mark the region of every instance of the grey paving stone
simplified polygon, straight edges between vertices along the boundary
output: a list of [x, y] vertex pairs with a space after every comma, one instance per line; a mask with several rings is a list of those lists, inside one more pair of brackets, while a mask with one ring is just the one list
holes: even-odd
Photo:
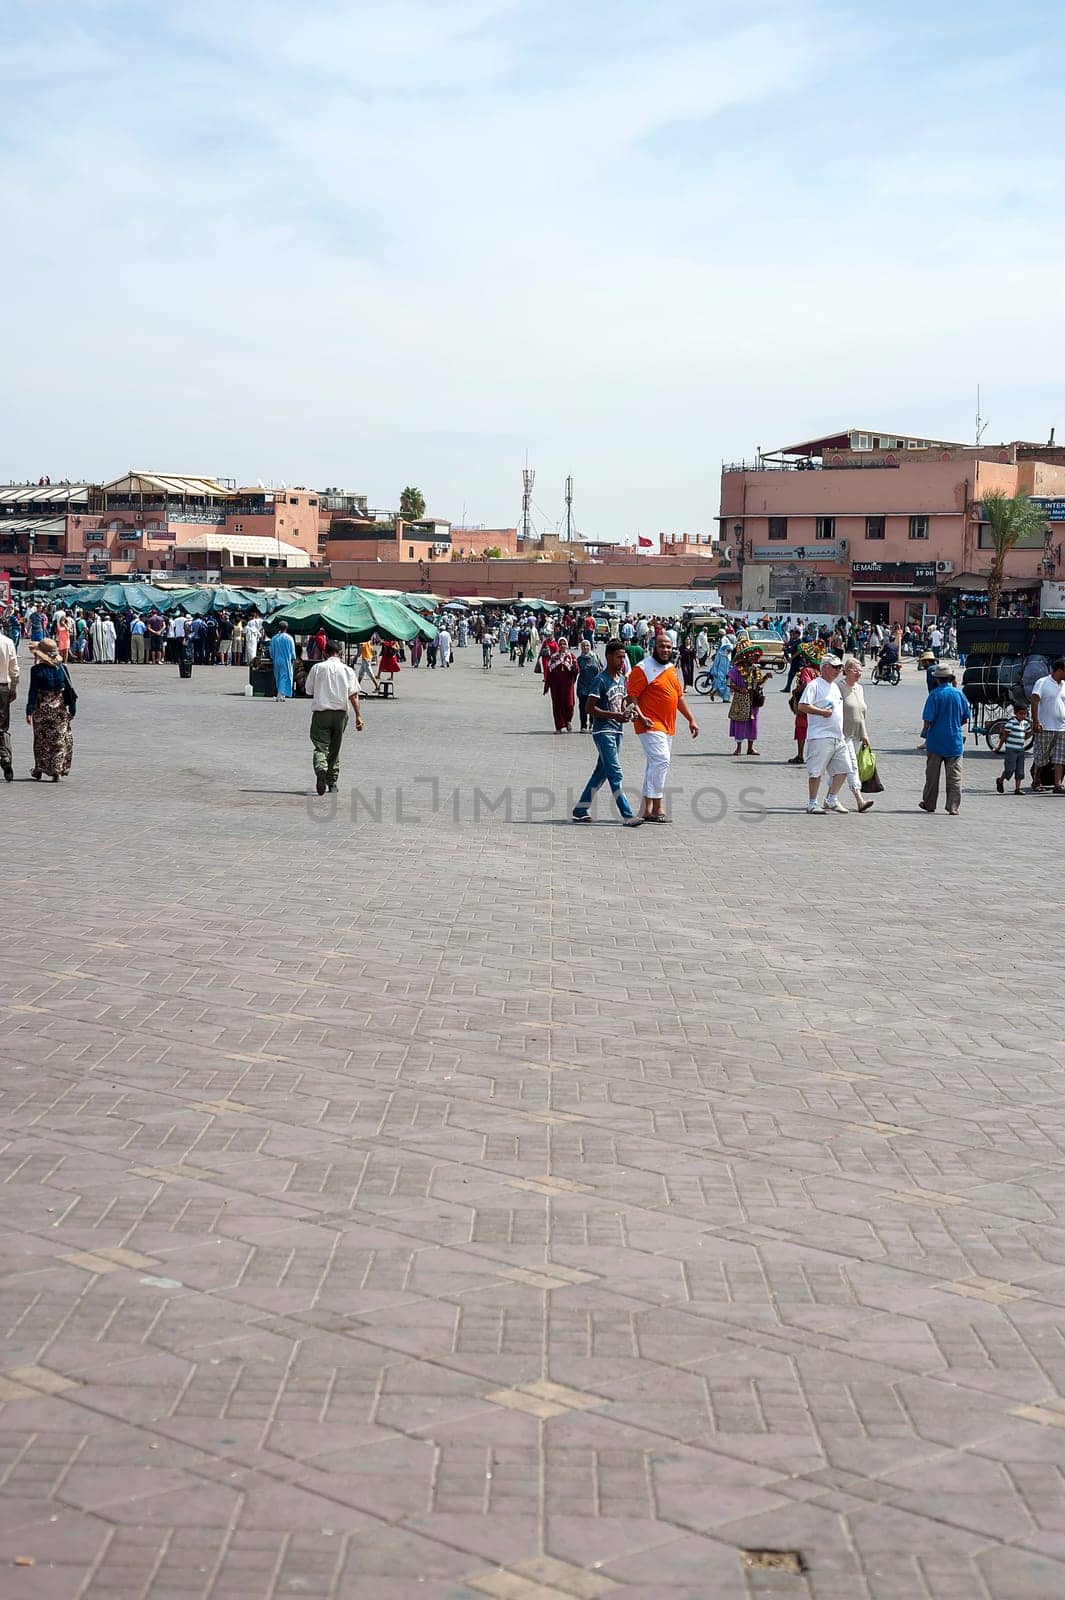
[[[74, 776], [61, 787], [26, 782], [27, 743], [15, 729], [17, 783], [3, 788], [5, 959], [0, 988], [0, 1335], [0, 1560], [34, 1600], [271, 1600], [297, 1593], [343, 1600], [483, 1596], [483, 1574], [502, 1572], [514, 1595], [608, 1593], [621, 1599], [1042, 1600], [1065, 1591], [1065, 1017], [1058, 958], [1065, 922], [1051, 854], [1063, 815], [1052, 798], [999, 799], [990, 756], [969, 754], [961, 817], [918, 814], [917, 685], [869, 692], [886, 791], [869, 817], [805, 817], [784, 714], [769, 704], [761, 762], [731, 761], [721, 707], [702, 707], [703, 739], [676, 748], [672, 829], [572, 828], [566, 799], [591, 767], [590, 740], [522, 737], [546, 721], [536, 679], [506, 665], [484, 676], [468, 651], [449, 675], [404, 672], [395, 704], [367, 706], [367, 734], [349, 742], [339, 805], [310, 794], [306, 707], [244, 701], [236, 673], [75, 669], [82, 698]], [[747, 1549], [798, 1551], [802, 1576], [743, 1566]], [[473, 817], [477, 784], [512, 804]], [[351, 821], [353, 787], [381, 806]]]

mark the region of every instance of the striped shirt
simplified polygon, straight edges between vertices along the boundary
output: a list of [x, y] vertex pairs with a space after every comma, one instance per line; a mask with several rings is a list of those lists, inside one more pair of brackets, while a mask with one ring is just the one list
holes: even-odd
[[1030, 723], [1026, 720], [1020, 721], [1015, 714], [1006, 719], [1004, 726], [1005, 740], [1005, 750], [1023, 750], [1030, 730]]

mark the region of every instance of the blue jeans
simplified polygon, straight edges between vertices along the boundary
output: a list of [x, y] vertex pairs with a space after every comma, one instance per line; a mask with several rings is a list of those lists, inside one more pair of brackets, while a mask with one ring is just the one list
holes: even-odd
[[623, 775], [620, 759], [620, 750], [623, 736], [621, 732], [607, 730], [593, 735], [598, 754], [597, 764], [577, 803], [576, 811], [587, 813], [595, 794], [604, 783], [609, 784], [619, 811], [623, 818], [631, 818], [633, 813], [623, 789]]

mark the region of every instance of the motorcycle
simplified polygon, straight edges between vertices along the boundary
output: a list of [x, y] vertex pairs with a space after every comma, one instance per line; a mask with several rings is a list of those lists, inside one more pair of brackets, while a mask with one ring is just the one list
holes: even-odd
[[883, 664], [879, 659], [872, 670], [872, 683], [877, 684], [885, 683], [894, 686], [898, 685], [901, 680], [901, 665], [897, 662]]

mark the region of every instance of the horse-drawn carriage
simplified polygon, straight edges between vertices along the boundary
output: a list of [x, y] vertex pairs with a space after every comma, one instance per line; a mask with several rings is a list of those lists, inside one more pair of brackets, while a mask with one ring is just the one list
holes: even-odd
[[989, 748], [997, 751], [1003, 734], [1003, 725], [1013, 706], [1028, 703], [1035, 682], [1050, 671], [1052, 660], [1065, 653], [1065, 615], [1035, 618], [961, 618], [958, 624], [958, 655], [964, 664], [961, 687], [972, 708], [971, 732], [976, 739], [984, 738]]

